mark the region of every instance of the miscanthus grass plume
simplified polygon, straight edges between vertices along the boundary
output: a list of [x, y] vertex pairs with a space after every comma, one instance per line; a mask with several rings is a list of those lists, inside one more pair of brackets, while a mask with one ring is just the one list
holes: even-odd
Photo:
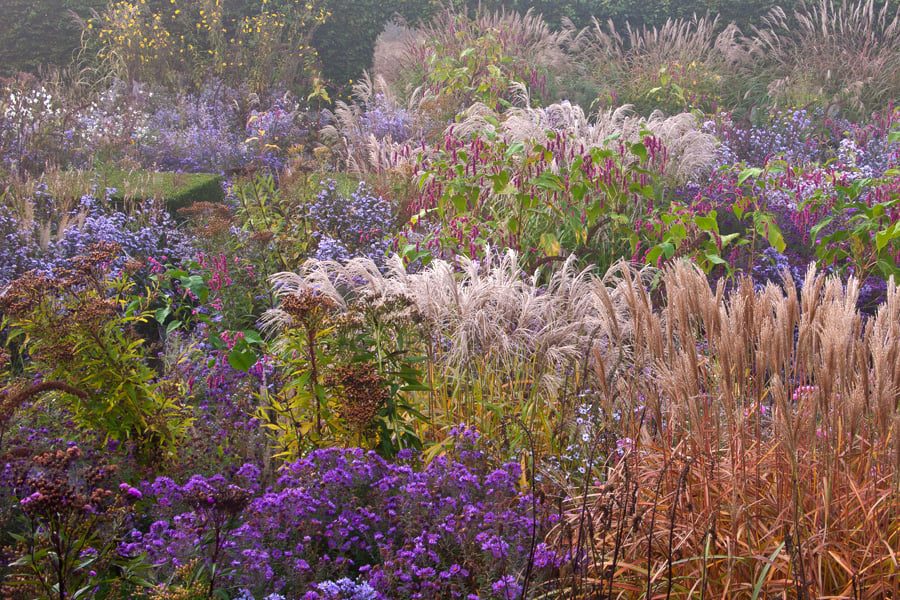
[[[516, 415], [541, 428], [550, 428], [553, 399], [567, 395], [566, 388], [574, 386], [583, 361], [601, 358], [624, 365], [624, 340], [632, 335], [625, 315], [628, 287], [641, 287], [641, 274], [620, 263], [603, 278], [588, 270], [577, 270], [571, 260], [553, 273], [545, 284], [525, 272], [515, 252], [498, 253], [491, 250], [483, 261], [461, 258], [456, 265], [438, 259], [417, 272], [411, 272], [394, 256], [385, 272], [369, 259], [354, 259], [344, 263], [309, 260], [299, 273], [279, 273], [272, 278], [276, 294], [283, 300], [313, 290], [346, 310], [355, 298], [364, 296], [386, 302], [399, 298], [408, 303], [421, 332], [422, 351], [428, 358], [428, 381], [431, 391], [422, 401], [446, 423], [463, 418], [474, 419], [484, 431], [491, 431], [502, 417]], [[290, 316], [280, 308], [267, 311], [262, 320], [264, 327], [274, 332], [290, 324]]]
[[555, 539], [586, 559], [569, 584], [574, 597], [614, 594], [675, 597], [756, 598], [785, 594], [802, 598], [839, 597], [894, 598], [900, 584], [896, 558], [900, 535], [900, 450], [897, 400], [900, 393], [900, 289], [891, 281], [886, 300], [875, 315], [866, 319], [855, 307], [860, 284], [828, 277], [811, 267], [799, 292], [788, 272], [783, 287], [772, 284], [758, 290], [746, 279], [727, 294], [723, 284], [712, 291], [702, 273], [685, 262], [668, 269], [663, 277], [664, 303], [659, 310], [635, 296], [623, 318], [633, 328], [632, 368], [617, 371], [608, 389], [599, 390], [592, 402], [619, 412], [617, 445], [597, 434], [591, 441], [593, 482], [574, 492], [567, 522], [556, 530]]

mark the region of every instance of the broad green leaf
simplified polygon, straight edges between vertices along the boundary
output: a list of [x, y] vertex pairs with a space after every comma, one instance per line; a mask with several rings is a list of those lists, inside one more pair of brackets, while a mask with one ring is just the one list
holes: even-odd
[[735, 233], [724, 235], [720, 237], [720, 241], [723, 248], [729, 245], [733, 241], [740, 237], [740, 233]]
[[630, 149], [633, 154], [641, 159], [642, 162], [646, 162], [648, 158], [648, 152], [646, 146], [641, 142], [637, 142], [632, 144]]
[[240, 349], [236, 347], [229, 353], [227, 357], [229, 365], [237, 371], [246, 372], [257, 362], [257, 354], [251, 349]]
[[786, 245], [781, 231], [771, 215], [763, 213], [758, 216], [756, 222], [756, 226], [757, 232], [765, 238], [773, 248], [780, 252], [784, 251]]
[[467, 212], [468, 208], [468, 201], [466, 196], [462, 194], [454, 194], [451, 199], [451, 201], [457, 213], [463, 213]]
[[540, 238], [540, 246], [545, 255], [550, 256], [558, 256], [561, 248], [560, 243], [555, 235], [550, 233], [543, 233]]
[[701, 216], [699, 215], [694, 217], [694, 221], [697, 226], [703, 231], [711, 232], [710, 231], [718, 233], [718, 225], [715, 216]]
[[263, 341], [260, 333], [254, 330], [244, 330], [242, 331], [245, 341], [249, 344], [261, 344]]
[[876, 248], [878, 252], [881, 252], [887, 245], [900, 236], [900, 221], [876, 233], [875, 238]]
[[507, 148], [504, 155], [508, 159], [516, 155], [523, 153], [524, 149], [524, 142], [514, 142]]
[[762, 174], [763, 170], [757, 167], [750, 168], [746, 168], [740, 173], [737, 181], [738, 185], [742, 185], [747, 179], [751, 178], [755, 178]]
[[549, 171], [545, 171], [533, 180], [533, 184], [538, 188], [561, 192], [566, 190], [562, 179], [557, 175]]
[[679, 243], [686, 238], [687, 234], [687, 230], [684, 224], [680, 223], [675, 223], [670, 229], [668, 233], [668, 237], [670, 241], [676, 244]]

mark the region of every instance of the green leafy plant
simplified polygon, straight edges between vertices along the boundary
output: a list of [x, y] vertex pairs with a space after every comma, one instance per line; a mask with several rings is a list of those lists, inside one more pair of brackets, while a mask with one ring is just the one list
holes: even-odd
[[[428, 419], [415, 406], [410, 394], [431, 390], [423, 381], [422, 365], [427, 357], [417, 354], [416, 336], [419, 332], [414, 326], [415, 311], [410, 301], [398, 297], [387, 299], [362, 294], [349, 306], [340, 331], [340, 346], [344, 361], [351, 366], [351, 373], [370, 373], [368, 380], [378, 382], [365, 386], [366, 390], [379, 389], [384, 393], [363, 405], [363, 418], [359, 419], [346, 395], [347, 389], [338, 389], [337, 394], [343, 404], [342, 417], [346, 424], [350, 417], [357, 422], [353, 428], [368, 445], [375, 445], [383, 455], [391, 456], [403, 448], [422, 448], [419, 431]], [[346, 382], [346, 378], [331, 378], [340, 384]], [[349, 381], [356, 383], [357, 377], [351, 377]]]
[[263, 389], [258, 416], [271, 435], [278, 451], [275, 457], [287, 460], [300, 456], [307, 450], [330, 438], [336, 428], [336, 418], [327, 388], [323, 383], [323, 372], [333, 361], [326, 344], [333, 343], [334, 322], [337, 306], [330, 298], [305, 289], [300, 293], [283, 296], [279, 313], [280, 335], [276, 346], [284, 371], [284, 384], [275, 394]]
[[510, 76], [503, 70], [512, 62], [511, 58], [505, 55], [495, 32], [487, 31], [457, 54], [439, 45], [435, 47], [434, 52], [428, 59], [428, 69], [426, 83], [433, 97], [432, 102], [439, 104], [443, 102], [448, 103], [454, 113], [462, 107], [471, 105], [475, 101], [495, 109], [510, 105], [506, 99], [511, 81]]
[[[294, 458], [307, 450], [330, 443], [371, 447], [389, 457], [404, 448], [422, 448], [418, 429], [427, 419], [408, 398], [408, 394], [427, 390], [418, 366], [425, 359], [415, 354], [415, 330], [411, 328], [411, 306], [398, 298], [389, 300], [363, 295], [349, 301], [337, 301], [330, 295], [306, 286], [296, 288], [290, 282], [277, 285], [281, 299], [279, 308], [268, 312], [264, 319], [267, 329], [278, 333], [273, 345], [284, 373], [284, 384], [277, 393], [264, 393], [258, 415], [272, 435], [281, 458]], [[284, 281], [279, 275], [275, 282]]]
[[665, 260], [671, 260], [677, 257], [690, 257], [704, 272], [709, 273], [717, 267], [721, 267], [730, 272], [733, 268], [722, 255], [728, 246], [739, 244], [745, 240], [740, 239], [740, 233], [720, 234], [717, 211], [711, 210], [701, 215], [688, 210], [674, 207], [668, 212], [660, 215], [660, 221], [655, 227], [662, 240], [649, 251], [645, 260], [650, 264], [659, 265]]
[[150, 365], [150, 350], [145, 340], [137, 331], [154, 317], [149, 307], [156, 290], [149, 288], [135, 294], [135, 283], [127, 273], [112, 275], [109, 266], [118, 256], [118, 246], [101, 243], [90, 248], [87, 253], [73, 260], [73, 268], [52, 278], [32, 273], [27, 274], [14, 282], [0, 300], [10, 334], [7, 339], [30, 357], [29, 369], [41, 372], [45, 378], [62, 381], [83, 393], [65, 395], [74, 420], [82, 427], [95, 429], [110, 439], [134, 441], [146, 461], [164, 452], [175, 453], [177, 440], [191, 422], [181, 402], [187, 395], [178, 382], [161, 379]]
[[[835, 195], [827, 199], [818, 194], [808, 203], [821, 206], [824, 202], [830, 205], [830, 214], [821, 219], [810, 231], [811, 238], [816, 241], [815, 248], [817, 258], [825, 264], [833, 265], [850, 272], [862, 281], [874, 274], [886, 279], [900, 277], [900, 221], [896, 218], [900, 207], [900, 194], [889, 184], [900, 175], [900, 169], [889, 169], [883, 178], [859, 178], [846, 185], [834, 185]], [[873, 193], [880, 188], [884, 193], [877, 195]]]
[[653, 221], [658, 208], [665, 205], [661, 177], [657, 171], [654, 140], [647, 131], [639, 142], [625, 142], [612, 135], [601, 145], [573, 152], [573, 141], [549, 131], [546, 141], [513, 141], [490, 130], [478, 134], [470, 141], [448, 138], [448, 149], [434, 156], [418, 180], [423, 196], [435, 199], [433, 213], [441, 225], [437, 235], [444, 251], [476, 256], [489, 245], [504, 246], [520, 251], [533, 269], [574, 256], [584, 263], [606, 268], [620, 258], [634, 256], [648, 241], [636, 223]]
[[263, 245], [270, 245], [274, 270], [285, 270], [301, 263], [309, 249], [312, 242], [312, 227], [295, 200], [284, 195], [271, 174], [256, 176], [252, 180], [236, 187], [236, 193], [240, 207], [237, 215], [243, 224], [243, 229], [250, 234], [251, 240]]

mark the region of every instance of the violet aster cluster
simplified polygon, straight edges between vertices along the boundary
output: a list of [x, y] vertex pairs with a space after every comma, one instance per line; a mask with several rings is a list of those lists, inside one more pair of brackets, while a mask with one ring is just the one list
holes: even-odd
[[340, 192], [334, 179], [321, 182], [321, 189], [316, 197], [306, 208], [306, 215], [315, 226], [317, 243], [316, 259], [345, 261], [352, 257], [363, 256], [371, 259], [377, 264], [383, 264], [390, 244], [390, 239], [395, 227], [395, 218], [391, 204], [383, 198], [373, 193], [364, 183], [360, 183], [356, 190], [347, 196]]
[[[567, 559], [540, 541], [554, 518], [550, 511], [516, 486], [522, 472], [517, 461], [491, 468], [487, 457], [459, 436], [462, 444], [470, 447], [453, 456], [438, 457], [427, 465], [408, 450], [393, 464], [372, 453], [357, 449], [322, 449], [284, 467], [274, 484], [260, 492], [259, 469], [248, 464], [230, 476], [193, 477], [182, 486], [165, 477], [143, 485], [144, 496], [155, 499], [155, 521], [147, 527], [133, 531], [120, 549], [125, 556], [146, 553], [150, 561], [167, 570], [198, 556], [214, 525], [234, 516], [226, 537], [225, 554], [218, 566], [229, 584], [249, 597], [262, 598], [274, 592], [289, 598], [327, 599], [348, 598], [512, 598], [521, 588], [521, 575], [530, 559], [538, 575], [551, 576]], [[244, 507], [234, 500], [253, 494]]]
[[806, 109], [792, 111], [778, 112], [771, 116], [766, 124], [758, 126], [737, 124], [728, 116], [723, 117], [717, 125], [709, 121], [704, 128], [715, 133], [722, 143], [718, 151], [718, 163], [728, 165], [743, 161], [752, 166], [762, 166], [774, 159], [783, 159], [793, 163], [806, 163], [818, 160], [823, 156], [823, 144], [814, 134], [813, 120]]
[[413, 117], [407, 109], [398, 106], [387, 99], [383, 93], [379, 93], [367, 104], [365, 112], [361, 115], [359, 123], [362, 136], [367, 137], [371, 135], [380, 140], [390, 137], [395, 142], [403, 142], [409, 140], [413, 133], [412, 123]]
[[[48, 272], [66, 265], [68, 261], [96, 242], [110, 242], [118, 244], [126, 255], [133, 257], [167, 257], [174, 261], [191, 256], [194, 252], [189, 242], [164, 207], [150, 203], [125, 213], [109, 201], [103, 201], [92, 195], [84, 196], [77, 207], [68, 214], [67, 226], [60, 230], [62, 216], [56, 208], [56, 200], [38, 189], [35, 205], [35, 214], [41, 220], [25, 221], [10, 208], [0, 206], [0, 234], [4, 251], [0, 253], [0, 286], [29, 270]], [[48, 223], [57, 230], [56, 235], [42, 241], [42, 230]]]
[[184, 93], [161, 105], [147, 120], [145, 129], [136, 140], [142, 161], [147, 165], [162, 170], [189, 172], [203, 172], [228, 173], [240, 167], [246, 162], [245, 136], [228, 90], [216, 85], [208, 85], [198, 94]]

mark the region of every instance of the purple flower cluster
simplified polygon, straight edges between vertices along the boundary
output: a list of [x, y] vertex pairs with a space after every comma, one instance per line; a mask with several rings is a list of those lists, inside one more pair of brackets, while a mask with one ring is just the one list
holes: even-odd
[[[60, 210], [57, 200], [39, 188], [34, 197], [34, 219], [24, 221], [8, 207], [0, 207], [0, 241], [6, 250], [0, 254], [0, 286], [29, 270], [48, 272], [65, 265], [69, 260], [96, 242], [111, 242], [120, 245], [124, 253], [133, 257], [170, 257], [176, 260], [194, 254], [187, 237], [178, 228], [164, 207], [152, 203], [126, 212], [117, 209], [112, 202], [89, 195], [84, 196], [77, 207], [65, 214]], [[47, 239], [46, 234], [47, 228], [54, 233]]]
[[144, 133], [136, 140], [142, 161], [148, 166], [167, 171], [227, 173], [241, 167], [246, 161], [246, 147], [239, 117], [232, 101], [233, 91], [218, 85], [208, 85], [198, 94], [182, 94], [159, 107], [148, 119]]
[[248, 152], [259, 166], [273, 172], [277, 172], [285, 165], [285, 154], [288, 149], [299, 143], [308, 135], [309, 131], [301, 122], [299, 105], [291, 99], [289, 94], [275, 100], [270, 107], [264, 110], [254, 110], [247, 121], [245, 133], [249, 147]]
[[0, 285], [5, 285], [21, 274], [33, 268], [34, 258], [37, 248], [28, 232], [22, 230], [18, 219], [8, 207], [0, 206], [0, 249]]
[[863, 177], [880, 177], [892, 163], [897, 164], [900, 145], [889, 141], [888, 134], [900, 120], [900, 108], [873, 115], [872, 121], [863, 124], [841, 119], [827, 118], [820, 109], [812, 114], [805, 110], [779, 112], [769, 115], [763, 124], [757, 126], [737, 123], [728, 116], [720, 116], [718, 120], [705, 122], [703, 130], [715, 134], [721, 142], [717, 155], [717, 161], [720, 166], [729, 166], [741, 163], [754, 167], [762, 167], [774, 160], [783, 160], [796, 168], [833, 161], [839, 167], [857, 169]]
[[725, 117], [718, 123], [709, 122], [703, 127], [708, 131], [716, 134], [722, 143], [718, 151], [718, 164], [723, 165], [732, 165], [739, 162], [745, 162], [751, 166], [761, 167], [774, 159], [782, 159], [794, 164], [805, 164], [821, 160], [825, 148], [819, 139], [814, 134], [813, 120], [806, 110], [796, 110], [772, 114], [763, 126], [743, 126], [733, 122], [730, 117]]
[[792, 260], [786, 255], [771, 247], [767, 247], [757, 258], [752, 267], [751, 274], [756, 287], [764, 287], [768, 282], [783, 283], [783, 272], [789, 272], [797, 286], [802, 286], [805, 276], [807, 263], [800, 260]]
[[870, 118], [863, 122], [856, 122], [841, 118], [825, 119], [824, 128], [833, 147], [838, 147], [843, 143], [851, 143], [857, 152], [858, 166], [870, 168], [878, 174], [883, 174], [889, 163], [900, 164], [900, 144], [890, 141], [890, 133], [896, 130], [900, 124], [900, 107], [891, 106], [886, 109], [872, 114]]
[[[246, 90], [229, 88], [216, 81], [209, 82], [198, 92], [173, 95], [151, 93], [138, 84], [130, 86], [117, 81], [85, 106], [63, 106], [61, 98], [54, 98], [34, 77], [24, 79], [15, 86], [0, 87], [0, 164], [12, 170], [40, 170], [47, 162], [66, 166], [89, 167], [97, 156], [113, 160], [132, 153], [145, 167], [165, 171], [230, 173], [254, 163], [273, 171], [283, 168], [285, 151], [307, 137], [309, 130], [298, 104], [288, 95], [267, 95], [265, 99], [250, 96]], [[389, 118], [378, 116], [378, 127], [399, 131]], [[249, 103], [257, 103], [259, 107], [247, 114]]]
[[[749, 236], [749, 217], [739, 219], [733, 209], [740, 204], [744, 214], [749, 203], [772, 216], [786, 245], [783, 253], [763, 242], [758, 248], [732, 248], [727, 257], [733, 267], [748, 269], [759, 287], [770, 281], [780, 282], [782, 272], [787, 268], [796, 283], [801, 284], [808, 264], [816, 259], [818, 240], [809, 238], [811, 229], [827, 217], [831, 220], [820, 236], [851, 227], [852, 211], [835, 209], [834, 201], [840, 191], [865, 178], [876, 180], [900, 163], [900, 145], [889, 136], [900, 121], [900, 110], [889, 109], [863, 125], [825, 117], [821, 112], [811, 115], [802, 110], [773, 114], [765, 126], [738, 126], [728, 118], [707, 122], [703, 127], [719, 136], [722, 142], [718, 152], [720, 167], [705, 180], [693, 182], [676, 190], [673, 198], [697, 211], [718, 210], [720, 229], [726, 233], [737, 231]], [[897, 193], [897, 184], [890, 180], [863, 187], [860, 200], [883, 203]], [[871, 276], [863, 285], [859, 306], [866, 311], [884, 297], [884, 281]], [[758, 167], [762, 170], [744, 180], [747, 167]]]
[[285, 467], [274, 485], [260, 492], [259, 469], [247, 464], [231, 476], [193, 477], [182, 486], [165, 477], [143, 486], [143, 495], [155, 499], [156, 521], [142, 531], [135, 530], [121, 549], [126, 556], [144, 553], [164, 570], [198, 557], [198, 548], [210, 547], [211, 532], [232, 518], [217, 564], [225, 585], [261, 597], [272, 592], [312, 600], [388, 598], [515, 598], [521, 590], [520, 576], [530, 560], [538, 576], [550, 576], [567, 560], [544, 544], [532, 545], [555, 520], [546, 507], [517, 488], [521, 468], [515, 461], [493, 469], [478, 449], [461, 450], [455, 458], [440, 456], [427, 465], [407, 450], [393, 463], [359, 449], [323, 449]]
[[[273, 389], [275, 385], [274, 368], [267, 357], [263, 357], [247, 372], [236, 369], [228, 362], [228, 349], [216, 348], [204, 339], [207, 331], [206, 324], [200, 324], [192, 333], [172, 332], [169, 338], [173, 345], [190, 345], [193, 351], [189, 359], [175, 365], [172, 377], [185, 383], [193, 401], [195, 421], [190, 434], [191, 438], [181, 449], [178, 469], [169, 472], [186, 474], [211, 471], [241, 464], [243, 460], [262, 458], [265, 453], [265, 435], [255, 414], [257, 409], [254, 393], [263, 384]], [[166, 358], [160, 353], [160, 360]]]
[[306, 208], [306, 216], [315, 225], [317, 232], [317, 250], [315, 255], [317, 259], [345, 261], [352, 257], [361, 256], [370, 258], [377, 264], [383, 264], [390, 242], [389, 238], [394, 231], [395, 219], [391, 204], [386, 200], [372, 193], [364, 183], [360, 183], [357, 189], [348, 197], [339, 192], [335, 180], [321, 181], [322, 187], [316, 198]]
[[325, 581], [316, 583], [312, 586], [314, 589], [308, 592], [303, 596], [303, 600], [381, 600], [386, 598], [384, 595], [379, 593], [366, 582], [357, 583], [347, 578], [343, 578], [335, 581]]
[[393, 142], [405, 142], [413, 135], [412, 116], [408, 110], [388, 101], [384, 94], [378, 93], [367, 105], [359, 120], [360, 134], [366, 138], [371, 135], [380, 140], [390, 137]]

